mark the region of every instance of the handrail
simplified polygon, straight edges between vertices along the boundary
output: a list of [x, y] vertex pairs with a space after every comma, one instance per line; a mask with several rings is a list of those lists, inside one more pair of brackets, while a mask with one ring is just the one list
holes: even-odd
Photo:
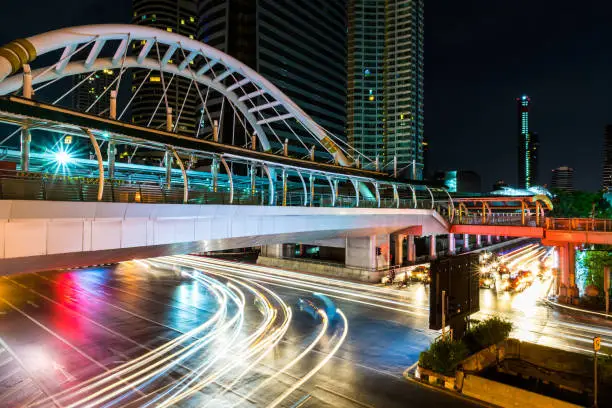
[[[174, 184], [170, 190], [163, 182], [117, 179], [105, 179], [103, 185], [103, 195], [97, 196], [99, 180], [96, 176], [69, 176], [65, 175], [33, 172], [20, 172], [12, 170], [0, 170], [0, 200], [39, 200], [62, 201], [91, 201], [136, 203], [209, 204], [231, 204], [233, 199], [233, 204], [254, 205], [263, 205], [260, 193], [252, 195], [250, 190], [244, 193], [241, 189], [234, 189], [233, 198], [231, 191], [225, 191], [220, 188], [215, 192], [211, 186], [188, 183], [188, 201], [183, 201], [186, 197], [183, 184]], [[355, 195], [337, 195], [335, 205], [346, 208], [356, 208]], [[334, 207], [332, 194], [316, 194], [313, 205], [319, 207]], [[288, 206], [304, 206], [304, 194], [300, 192], [288, 192], [286, 201]], [[379, 208], [377, 199], [368, 199], [361, 197], [358, 208]], [[396, 208], [397, 201], [390, 197], [380, 197], [380, 208]], [[399, 199], [399, 208], [413, 208], [413, 200]], [[432, 200], [419, 200], [417, 208], [428, 209], [432, 206]], [[282, 199], [275, 199], [273, 203], [282, 203]], [[442, 202], [434, 201], [433, 205], [437, 206]], [[276, 192], [277, 197], [283, 192]]]

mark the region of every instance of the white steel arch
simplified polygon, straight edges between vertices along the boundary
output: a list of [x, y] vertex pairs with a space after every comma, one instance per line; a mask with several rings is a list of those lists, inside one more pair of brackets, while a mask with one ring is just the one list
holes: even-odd
[[[263, 149], [267, 151], [270, 147], [269, 132], [264, 131], [264, 126], [274, 122], [283, 122], [294, 132], [289, 123], [297, 122], [342, 166], [352, 166], [352, 162], [332, 139], [330, 135], [279, 89], [251, 68], [232, 57], [214, 48], [195, 40], [155, 28], [133, 25], [104, 24], [65, 28], [14, 41], [0, 48], [0, 95], [5, 95], [23, 87], [23, 76], [18, 72], [24, 65], [47, 53], [63, 49], [62, 57], [51, 66], [35, 70], [32, 74], [34, 84], [40, 83], [67, 76], [107, 69], [136, 68], [153, 69], [191, 79], [224, 95], [244, 116], [255, 131]], [[113, 57], [107, 58], [99, 57], [102, 50], [110, 42], [115, 45]], [[127, 56], [130, 46], [137, 43], [143, 45], [137, 56]], [[163, 57], [158, 60], [149, 57], [159, 45], [164, 49]], [[72, 62], [71, 58], [79, 52], [88, 54], [84, 60]], [[193, 69], [189, 65], [198, 57], [206, 61]], [[263, 97], [267, 103], [256, 105], [252, 102], [256, 97]], [[282, 107], [288, 113], [278, 113], [276, 106]], [[255, 91], [245, 91], [246, 86], [255, 87]], [[266, 110], [270, 112], [267, 117], [261, 113]]]

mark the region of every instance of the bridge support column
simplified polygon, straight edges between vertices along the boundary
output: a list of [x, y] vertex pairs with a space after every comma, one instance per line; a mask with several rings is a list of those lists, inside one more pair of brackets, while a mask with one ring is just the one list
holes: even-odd
[[108, 165], [107, 163], [108, 171], [108, 178], [110, 179], [114, 179], [115, 170], [115, 166], [116, 148], [115, 142], [112, 137], [108, 140], [107, 153], [107, 159]]
[[251, 194], [252, 198], [256, 196], [256, 168], [254, 164], [251, 164], [249, 168], [250, 180]]
[[218, 186], [218, 172], [219, 166], [217, 157], [213, 157], [211, 166], [212, 180], [212, 188], [213, 192], [217, 192]]
[[395, 242], [394, 249], [395, 249], [394, 256], [394, 264], [396, 265], [400, 265], [400, 267], [403, 263], [403, 243], [405, 236], [401, 234], [397, 234], [395, 238]]
[[433, 260], [437, 258], [436, 238], [436, 236], [435, 235], [431, 235], [429, 238], [429, 256], [430, 260]]
[[165, 165], [166, 169], [166, 187], [167, 189], [171, 189], [172, 174], [172, 161], [173, 159], [170, 150], [166, 150], [164, 156]]
[[477, 234], [476, 237], [476, 246], [477, 248], [481, 248], [482, 246], [482, 241], [481, 237], [483, 237], [479, 234]]
[[487, 235], [487, 245], [492, 245], [493, 243], [493, 239], [492, 235]]
[[448, 254], [450, 255], [454, 255], [456, 252], [456, 247], [455, 236], [453, 233], [449, 233], [448, 236], [449, 243], [448, 248]]
[[575, 282], [575, 248], [573, 243], [567, 243], [557, 247], [558, 251], [559, 269], [560, 270], [559, 277], [559, 288], [560, 286], [559, 295], [562, 297], [566, 296], [570, 298], [578, 296], [578, 293]]
[[[111, 136], [108, 141], [107, 151], [108, 171], [108, 179], [114, 179], [115, 171], [116, 147], [114, 137]], [[109, 116], [112, 120], [116, 119], [116, 114], [117, 90], [110, 91], [110, 110]]]
[[463, 234], [463, 249], [467, 251], [471, 248], [470, 247], [469, 234]]
[[30, 151], [31, 135], [30, 130], [26, 127], [21, 128], [21, 154], [20, 163], [21, 171], [25, 172], [29, 172], [30, 155]]
[[408, 259], [407, 258], [408, 263], [414, 263], [416, 260], [416, 253], [414, 239], [414, 235], [408, 235], [407, 245]]
[[345, 262], [347, 266], [365, 269], [371, 271], [387, 267], [389, 266], [390, 255], [389, 250], [389, 234], [375, 235], [364, 237], [350, 237], [346, 239]]

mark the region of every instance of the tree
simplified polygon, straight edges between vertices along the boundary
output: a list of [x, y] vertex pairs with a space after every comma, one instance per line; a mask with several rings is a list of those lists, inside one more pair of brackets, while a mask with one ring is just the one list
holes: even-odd
[[592, 250], [578, 251], [576, 258], [576, 276], [579, 281], [583, 283], [584, 287], [589, 285], [593, 285], [597, 287], [601, 293], [603, 293], [604, 285], [604, 266], [612, 266], [612, 250], [608, 251], [602, 247]]
[[554, 208], [550, 215], [553, 217], [568, 218], [576, 217], [579, 218], [588, 218], [592, 217], [599, 218], [612, 218], [612, 209], [609, 202], [605, 199], [602, 192], [589, 192], [579, 191], [569, 192], [554, 190], [553, 192], [554, 196], [553, 201]]

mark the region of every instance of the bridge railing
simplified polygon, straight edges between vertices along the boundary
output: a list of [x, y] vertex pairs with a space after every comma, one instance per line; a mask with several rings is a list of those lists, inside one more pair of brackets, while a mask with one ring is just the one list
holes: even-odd
[[529, 216], [525, 216], [524, 223], [520, 213], [494, 213], [483, 218], [482, 214], [472, 214], [454, 217], [453, 222], [454, 224], [469, 225], [497, 225], [520, 226], [538, 226], [536, 218], [534, 215]]
[[580, 231], [607, 232], [612, 232], [612, 219], [577, 218], [546, 218], [546, 228], [550, 230]]
[[[84, 201], [89, 202], [98, 201], [99, 178], [95, 177], [71, 176], [31, 172], [27, 173], [5, 170], [0, 170], [0, 200], [39, 200], [62, 201]], [[170, 188], [161, 182], [141, 181], [132, 181], [123, 179], [105, 180], [101, 202], [184, 204], [184, 190], [182, 184], [175, 184]], [[190, 184], [187, 204], [230, 204], [247, 205], [269, 205], [269, 197], [267, 189], [251, 194], [250, 189], [234, 189], [233, 196], [228, 188], [219, 186], [218, 191], [213, 191], [211, 187], [199, 184]], [[341, 195], [334, 197], [330, 194], [316, 193], [311, 204], [309, 196], [307, 206], [323, 207], [366, 208], [379, 208], [377, 200], [360, 197], [358, 205], [355, 196]], [[282, 191], [275, 194], [275, 205], [295, 206], [303, 206], [305, 202], [304, 192], [288, 192], [284, 198]], [[380, 197], [380, 208], [415, 208], [415, 201], [411, 199]], [[416, 208], [431, 209], [431, 200], [416, 200]], [[434, 202], [435, 209], [442, 214], [447, 210], [443, 207], [447, 202]]]
[[[69, 177], [46, 175], [39, 173], [30, 173], [24, 176], [5, 171], [0, 171], [0, 200], [38, 200], [61, 201], [97, 201], [98, 189], [98, 178], [92, 179], [80, 177]], [[110, 202], [143, 203], [154, 204], [162, 203], [169, 204], [183, 204], [183, 186], [174, 186], [169, 189], [157, 183], [145, 182], [131, 182], [120, 180], [105, 181], [101, 202]], [[202, 187], [195, 187], [189, 189], [189, 204], [230, 204], [230, 193], [226, 191], [220, 191], [214, 192]], [[261, 198], [247, 194], [235, 194], [233, 198], [233, 204], [260, 204]]]

